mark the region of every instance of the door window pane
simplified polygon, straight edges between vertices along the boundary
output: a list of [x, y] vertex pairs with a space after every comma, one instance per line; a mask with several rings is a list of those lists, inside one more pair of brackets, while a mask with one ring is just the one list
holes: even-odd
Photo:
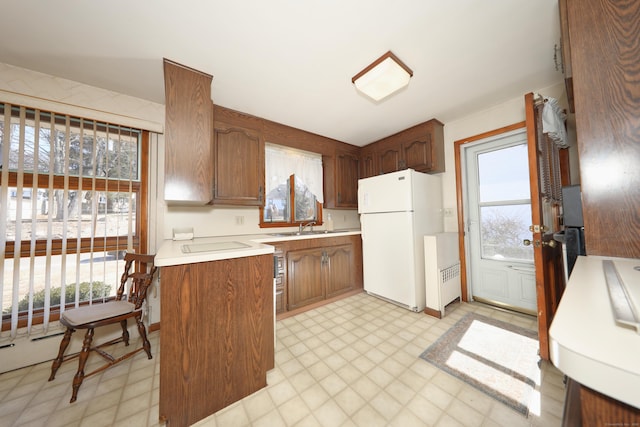
[[485, 206], [480, 208], [480, 220], [482, 259], [525, 261], [529, 262], [533, 261], [533, 246], [523, 246], [523, 240], [532, 238], [528, 227], [531, 223], [531, 204], [518, 204], [516, 205], [494, 206]]
[[480, 203], [511, 200], [521, 200], [530, 198], [529, 187], [528, 158], [527, 148], [526, 144], [522, 144], [506, 148], [484, 153], [478, 155], [479, 191]]

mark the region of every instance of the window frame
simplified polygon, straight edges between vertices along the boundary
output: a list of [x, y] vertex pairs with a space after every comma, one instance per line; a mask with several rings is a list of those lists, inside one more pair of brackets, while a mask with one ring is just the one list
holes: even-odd
[[[289, 221], [267, 222], [264, 221], [264, 214], [265, 206], [261, 205], [259, 208], [259, 228], [269, 228], [296, 227], [305, 224], [307, 224], [311, 221], [295, 221], [295, 213], [293, 208], [289, 209]], [[289, 198], [291, 206], [295, 205], [295, 175], [293, 174], [289, 176]], [[316, 208], [317, 216], [316, 220], [312, 221], [315, 225], [319, 226], [323, 224], [322, 203], [316, 201]], [[265, 198], [265, 204], [266, 202], [266, 196]]]
[[[135, 194], [136, 204], [134, 227], [134, 234], [131, 239], [133, 249], [140, 253], [148, 253], [148, 222], [146, 218], [148, 213], [149, 197], [148, 186], [150, 150], [149, 131], [141, 129], [134, 129], [140, 132], [140, 138], [138, 150], [139, 164], [139, 176], [137, 180], [126, 180], [126, 191]], [[79, 247], [77, 239], [65, 239], [65, 256], [80, 253], [101, 253], [120, 250], [128, 245], [129, 239], [128, 235], [112, 235], [97, 239], [89, 237], [80, 238]], [[68, 190], [93, 190], [97, 192], [119, 192], [123, 180], [93, 177], [82, 177], [71, 175], [55, 175], [51, 176], [53, 189], [64, 189], [66, 180]], [[22, 190], [32, 188], [35, 181], [39, 189], [48, 188], [50, 181], [49, 172], [41, 173], [35, 170], [31, 172], [22, 172]], [[5, 242], [5, 259], [13, 259], [16, 244], [20, 244], [20, 258], [29, 258], [31, 254], [31, 240], [22, 240], [18, 242], [10, 241]], [[8, 183], [2, 182], [2, 174], [0, 174], [0, 187], [18, 187], [19, 176], [20, 172], [8, 171]], [[63, 239], [51, 239], [51, 256], [63, 255]], [[36, 239], [35, 256], [45, 256], [47, 248], [47, 239]], [[39, 308], [32, 311], [32, 325], [44, 323], [44, 308]], [[28, 311], [18, 312], [18, 329], [28, 326]], [[57, 321], [60, 317], [60, 305], [50, 307], [48, 321]], [[0, 331], [11, 330], [11, 314], [3, 314]], [[59, 124], [63, 117], [81, 118], [70, 114], [42, 111], [54, 115], [54, 123]], [[99, 125], [110, 124], [98, 120], [86, 119], [88, 123]], [[102, 300], [78, 302], [78, 305], [99, 304]], [[77, 304], [73, 301], [65, 304], [65, 309], [73, 308]], [[111, 295], [105, 302], [116, 298]], [[29, 111], [38, 110], [24, 106]], [[16, 117], [12, 109], [11, 116]], [[73, 127], [79, 128], [80, 124]]]

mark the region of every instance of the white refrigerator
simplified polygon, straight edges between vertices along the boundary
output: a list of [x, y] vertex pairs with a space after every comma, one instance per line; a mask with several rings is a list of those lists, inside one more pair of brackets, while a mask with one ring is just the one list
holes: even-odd
[[358, 211], [360, 215], [363, 252], [364, 289], [367, 293], [384, 299], [416, 312], [424, 310], [426, 301], [425, 290], [424, 235], [443, 232], [442, 186], [440, 176], [424, 174], [410, 169], [358, 180]]

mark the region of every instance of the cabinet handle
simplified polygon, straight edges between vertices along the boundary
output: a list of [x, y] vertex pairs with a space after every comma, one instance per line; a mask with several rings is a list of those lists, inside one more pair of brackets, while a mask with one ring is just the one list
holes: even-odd
[[337, 202], [340, 203], [341, 203], [341, 194], [342, 193], [338, 192], [337, 197]]
[[258, 201], [262, 203], [263, 202], [263, 198], [264, 194], [263, 186], [260, 186], [259, 189], [259, 194]]

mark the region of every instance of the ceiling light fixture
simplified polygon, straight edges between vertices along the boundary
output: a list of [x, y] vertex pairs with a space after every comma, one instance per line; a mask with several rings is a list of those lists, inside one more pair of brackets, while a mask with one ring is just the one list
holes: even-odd
[[383, 55], [352, 78], [352, 82], [358, 90], [376, 101], [380, 101], [404, 87], [408, 84], [410, 79], [413, 75], [413, 71], [390, 51]]

